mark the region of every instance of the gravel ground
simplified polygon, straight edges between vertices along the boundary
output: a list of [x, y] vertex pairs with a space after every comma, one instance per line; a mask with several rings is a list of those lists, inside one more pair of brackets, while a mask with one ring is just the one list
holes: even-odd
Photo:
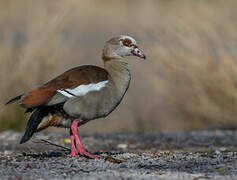
[[[12, 131], [7, 131], [0, 133], [0, 179], [116, 179], [163, 179], [184, 179], [191, 180], [214, 179], [218, 180], [227, 179], [237, 179], [237, 131], [204, 130], [200, 131], [181, 133], [156, 133], [134, 134], [111, 134], [107, 135], [99, 134], [85, 134], [81, 135], [83, 141], [86, 147], [90, 152], [102, 155], [104, 159], [98, 160], [88, 159], [84, 157], [70, 158], [69, 153], [70, 143], [68, 138], [68, 134], [56, 133], [39, 133], [29, 142], [22, 145], [17, 144], [22, 134]], [[41, 140], [44, 139], [67, 148], [57, 147]]]

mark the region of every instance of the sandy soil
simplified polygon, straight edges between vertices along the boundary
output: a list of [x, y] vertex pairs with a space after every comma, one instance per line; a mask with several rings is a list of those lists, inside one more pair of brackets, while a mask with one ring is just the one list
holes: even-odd
[[[21, 145], [17, 144], [22, 134], [14, 131], [7, 131], [0, 133], [0, 179], [96, 179], [177, 179], [185, 179], [189, 180], [208, 179], [237, 179], [237, 131], [204, 130], [200, 131], [181, 133], [156, 133], [134, 134], [85, 134], [81, 135], [83, 141], [88, 151], [104, 156], [106, 158], [99, 160], [94, 160], [83, 157], [74, 158], [70, 158], [69, 153], [70, 143], [67, 134], [53, 133], [42, 133], [38, 134], [28, 143]], [[57, 147], [41, 140], [41, 138], [65, 147], [67, 148]]]

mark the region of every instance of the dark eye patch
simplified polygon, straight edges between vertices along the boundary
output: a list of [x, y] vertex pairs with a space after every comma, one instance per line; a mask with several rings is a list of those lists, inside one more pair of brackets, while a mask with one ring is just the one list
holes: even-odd
[[130, 39], [126, 38], [122, 40], [123, 45], [126, 46], [131, 47], [132, 45], [132, 41]]

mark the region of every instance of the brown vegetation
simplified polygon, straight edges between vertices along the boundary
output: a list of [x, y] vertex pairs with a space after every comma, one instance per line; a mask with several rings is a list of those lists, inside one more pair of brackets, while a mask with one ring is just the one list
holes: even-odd
[[[112, 1], [104, 0], [96, 1], [64, 0], [36, 1], [24, 0], [20, 1], [14, 0], [1, 0], [0, 15], [0, 66], [1, 94], [0, 101], [2, 105], [9, 98], [19, 94], [54, 77], [58, 74], [72, 67], [83, 64], [91, 64], [102, 65], [101, 52], [105, 41], [112, 36], [122, 34], [129, 34], [138, 39], [140, 46], [147, 55], [147, 61], [140, 61], [135, 58], [129, 58], [132, 71], [132, 82], [129, 90], [121, 106], [105, 120], [98, 120], [85, 126], [84, 131], [89, 130], [99, 132], [126, 131], [149, 131], [153, 130], [170, 131], [237, 124], [237, 95], [236, 91], [237, 81], [237, 68], [236, 64], [237, 54], [237, 13], [236, 9], [237, 4], [236, 0], [224, 1], [219, 0], [213, 1], [192, 0], [170, 1], [163, 0], [143, 1]], [[8, 107], [1, 107], [0, 130], [11, 128], [23, 129], [25, 122], [23, 112], [13, 105]]]

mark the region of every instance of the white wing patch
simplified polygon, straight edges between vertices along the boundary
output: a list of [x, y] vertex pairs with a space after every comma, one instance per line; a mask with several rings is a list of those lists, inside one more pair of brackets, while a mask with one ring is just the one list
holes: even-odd
[[56, 91], [62, 94], [67, 97], [71, 98], [77, 96], [82, 96], [88, 93], [89, 92], [94, 91], [98, 91], [102, 88], [105, 87], [105, 86], [108, 82], [108, 80], [104, 81], [94, 84], [95, 83], [93, 83], [86, 85], [81, 85], [73, 89], [58, 90]]

